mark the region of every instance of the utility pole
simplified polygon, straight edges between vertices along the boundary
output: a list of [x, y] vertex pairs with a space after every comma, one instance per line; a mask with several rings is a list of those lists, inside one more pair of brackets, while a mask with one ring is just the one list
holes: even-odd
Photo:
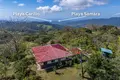
[[[83, 64], [82, 57], [83, 57], [82, 52], [80, 54], [80, 59], [81, 69], [81, 73], [82, 79], [84, 76], [83, 66], [82, 62]], [[81, 52], [83, 50], [81, 48], [78, 48]]]
[[80, 54], [80, 58], [81, 70], [81, 75], [83, 79], [84, 74], [83, 73], [83, 66], [82, 62], [83, 64], [82, 59], [82, 53]]

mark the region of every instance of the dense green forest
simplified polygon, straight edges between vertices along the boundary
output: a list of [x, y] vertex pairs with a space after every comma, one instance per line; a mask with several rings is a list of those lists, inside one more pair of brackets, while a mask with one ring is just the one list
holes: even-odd
[[16, 31], [21, 32], [30, 33], [34, 33], [40, 30], [43, 30], [47, 32], [48, 31], [54, 30], [57, 29], [61, 29], [63, 26], [57, 24], [53, 24], [48, 22], [42, 22], [28, 21], [29, 22], [22, 20], [24, 21], [8, 21], [4, 20], [6, 21], [0, 21], [0, 28], [4, 28], [11, 31], [18, 32]]
[[[78, 47], [82, 49], [83, 54], [87, 54], [90, 58], [85, 62], [81, 64], [83, 64], [83, 71], [84, 73], [81, 77], [81, 68], [82, 68], [80, 64], [74, 64], [70, 70], [73, 71], [74, 75], [78, 75], [76, 79], [76, 76], [75, 76], [70, 75], [73, 73], [69, 72], [68, 72], [69, 76], [73, 77], [72, 80], [120, 80], [120, 29], [114, 26], [109, 25], [105, 25], [100, 27], [98, 27], [94, 25], [91, 26], [86, 28], [82, 27], [80, 28], [66, 27], [59, 29], [61, 28], [53, 28], [53, 25], [47, 24], [37, 24], [37, 29], [35, 25], [34, 30], [34, 32], [27, 31], [27, 28], [32, 29], [32, 31], [33, 31], [33, 29], [29, 27], [23, 29], [25, 31], [20, 31], [21, 27], [20, 26], [26, 27], [21, 24], [22, 25], [17, 24], [17, 25], [15, 23], [14, 27], [11, 28], [6, 27], [6, 28], [1, 27], [0, 32], [0, 80], [54, 80], [52, 79], [56, 80], [66, 80], [68, 79], [63, 79], [64, 75], [59, 75], [51, 73], [46, 73], [45, 71], [39, 72], [41, 71], [37, 71], [35, 60], [33, 54], [31, 50], [32, 47], [40, 45], [53, 44], [58, 44], [58, 43], [66, 47], [67, 48]], [[106, 49], [110, 49], [114, 52], [111, 58], [106, 58], [101, 54], [100, 49], [101, 47], [108, 48]], [[67, 71], [62, 71], [65, 73], [67, 74]], [[13, 29], [15, 29], [20, 29], [17, 31]], [[8, 22], [7, 26], [10, 25]], [[75, 71], [77, 72], [75, 74], [74, 70]], [[69, 71], [69, 69], [65, 69], [67, 70]], [[49, 78], [52, 77], [54, 77], [53, 78]], [[15, 28], [16, 25], [17, 27]]]

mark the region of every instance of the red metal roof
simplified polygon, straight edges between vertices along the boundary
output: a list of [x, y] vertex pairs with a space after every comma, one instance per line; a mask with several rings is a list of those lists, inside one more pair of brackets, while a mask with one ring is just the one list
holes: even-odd
[[34, 54], [36, 59], [36, 60], [39, 64], [39, 62], [44, 62], [56, 59], [66, 57], [73, 55], [69, 53], [64, 47], [59, 44], [54, 44], [52, 45], [41, 46], [33, 47], [32, 50]]

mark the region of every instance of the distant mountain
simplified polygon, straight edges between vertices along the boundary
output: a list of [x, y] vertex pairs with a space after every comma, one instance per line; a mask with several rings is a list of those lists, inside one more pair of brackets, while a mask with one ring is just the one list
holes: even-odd
[[30, 32], [28, 33], [33, 32], [34, 32], [42, 30], [47, 31], [61, 29], [63, 26], [57, 24], [53, 24], [48, 22], [34, 22], [36, 21], [31, 22], [27, 22], [13, 21], [0, 21], [0, 28], [9, 29], [7, 30], [15, 31], [26, 32]]
[[9, 30], [14, 31], [26, 32], [30, 33], [42, 30], [47, 31], [62, 29], [64, 26], [79, 27], [83, 27], [87, 25], [101, 25], [99, 26], [104, 25], [109, 25], [118, 26], [119, 28], [120, 24], [120, 17], [112, 17], [114, 18], [102, 19], [93, 19], [83, 20], [71, 21], [59, 22], [61, 23], [57, 22], [49, 23], [50, 22], [45, 22], [31, 21], [32, 22], [28, 21], [29, 22], [25, 21], [27, 22], [17, 21], [12, 21], [0, 20], [0, 28], [4, 28]]
[[91, 19], [85, 20], [71, 21], [63, 22], [60, 24], [64, 25], [76, 27], [81, 27], [89, 24], [92, 25], [90, 24], [101, 25], [109, 25], [120, 26], [120, 17], [112, 17], [114, 18], [102, 19]]

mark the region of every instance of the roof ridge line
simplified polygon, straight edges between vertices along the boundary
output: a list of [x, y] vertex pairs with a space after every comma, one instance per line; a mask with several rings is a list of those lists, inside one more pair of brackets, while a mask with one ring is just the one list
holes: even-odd
[[54, 50], [53, 50], [53, 46], [51, 44], [52, 50], [54, 53], [55, 56], [58, 57], [58, 55], [56, 55]]

